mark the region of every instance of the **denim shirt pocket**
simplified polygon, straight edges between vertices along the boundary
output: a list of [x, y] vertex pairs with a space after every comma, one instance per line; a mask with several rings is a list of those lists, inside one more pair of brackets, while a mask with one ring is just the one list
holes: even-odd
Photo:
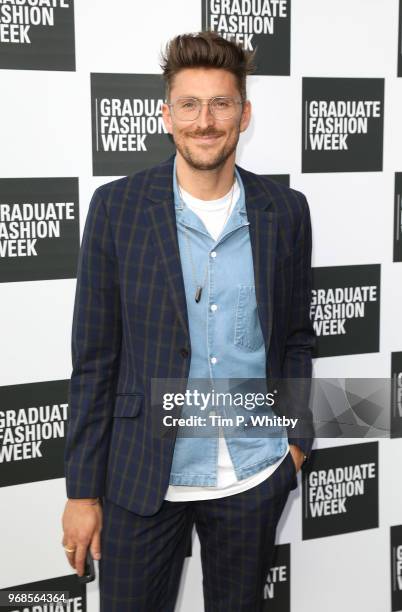
[[255, 285], [238, 285], [238, 293], [235, 317], [234, 345], [244, 350], [253, 351], [259, 349], [262, 345], [264, 341], [259, 319], [258, 314], [255, 290]]

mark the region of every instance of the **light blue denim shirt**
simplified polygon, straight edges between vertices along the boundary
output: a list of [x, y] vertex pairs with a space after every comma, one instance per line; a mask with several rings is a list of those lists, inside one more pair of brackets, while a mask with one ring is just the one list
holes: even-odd
[[[188, 388], [194, 389], [198, 385], [191, 385], [190, 379], [208, 379], [212, 382], [218, 379], [266, 379], [266, 351], [257, 311], [252, 254], [250, 241], [244, 189], [239, 172], [235, 170], [240, 189], [240, 195], [220, 236], [214, 241], [199, 216], [181, 202], [177, 186], [175, 158], [173, 177], [176, 218], [180, 255], [186, 295], [191, 345], [191, 358]], [[176, 437], [169, 484], [195, 486], [217, 486], [218, 427], [214, 427], [201, 437]], [[277, 428], [278, 437], [266, 436], [256, 437], [255, 431], [249, 436], [245, 425], [240, 425], [225, 438], [238, 480], [246, 478], [275, 462], [284, 454], [288, 446], [286, 428]], [[195, 302], [195, 284], [189, 251], [189, 244], [197, 283], [202, 283], [208, 265], [207, 275], [200, 302]], [[266, 407], [258, 412], [273, 416], [272, 409]], [[187, 227], [188, 245], [183, 227]], [[222, 416], [233, 416], [233, 412], [227, 412]], [[182, 415], [186, 416], [184, 405]], [[239, 438], [234, 435], [239, 430]], [[201, 415], [206, 416], [208, 409]]]

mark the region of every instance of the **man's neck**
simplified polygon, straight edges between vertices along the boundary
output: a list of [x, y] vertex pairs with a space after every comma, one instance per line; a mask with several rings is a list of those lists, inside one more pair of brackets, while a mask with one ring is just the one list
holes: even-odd
[[235, 159], [234, 155], [227, 159], [225, 163], [221, 167], [211, 171], [195, 169], [189, 165], [183, 157], [177, 151], [176, 162], [176, 172], [179, 185], [187, 192], [196, 198], [203, 200], [213, 200], [221, 198], [229, 192], [233, 184], [235, 169]]

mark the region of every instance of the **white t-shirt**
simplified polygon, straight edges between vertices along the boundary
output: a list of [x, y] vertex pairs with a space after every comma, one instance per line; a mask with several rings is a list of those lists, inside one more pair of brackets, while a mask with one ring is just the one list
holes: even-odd
[[[201, 486], [169, 485], [165, 497], [169, 501], [185, 501], [218, 498], [240, 493], [261, 483], [273, 473], [284, 459], [289, 451], [289, 446], [282, 457], [275, 463], [244, 479], [238, 481], [236, 476], [225, 438], [220, 430], [218, 441], [217, 476], [217, 486]], [[224, 197], [214, 200], [203, 200], [196, 198], [181, 188], [181, 194], [185, 205], [200, 217], [211, 236], [216, 240], [223, 230], [226, 216], [228, 220], [240, 194], [240, 188], [236, 178], [231, 204], [231, 189]], [[230, 205], [230, 213], [228, 211]]]

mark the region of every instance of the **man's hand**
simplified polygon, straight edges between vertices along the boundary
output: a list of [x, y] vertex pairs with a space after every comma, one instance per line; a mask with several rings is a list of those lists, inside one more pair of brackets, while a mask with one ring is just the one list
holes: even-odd
[[299, 471], [304, 461], [304, 452], [297, 445], [291, 444], [290, 443], [289, 447], [294, 463], [295, 463], [296, 473]]
[[62, 519], [62, 524], [64, 533], [62, 543], [63, 546], [73, 551], [71, 552], [65, 551], [70, 564], [77, 572], [80, 577], [84, 574], [84, 567], [86, 554], [88, 545], [93, 558], [99, 560], [101, 555], [100, 542], [100, 534], [102, 527], [102, 508], [100, 503], [91, 504], [90, 500], [82, 499], [68, 499], [66, 504]]

